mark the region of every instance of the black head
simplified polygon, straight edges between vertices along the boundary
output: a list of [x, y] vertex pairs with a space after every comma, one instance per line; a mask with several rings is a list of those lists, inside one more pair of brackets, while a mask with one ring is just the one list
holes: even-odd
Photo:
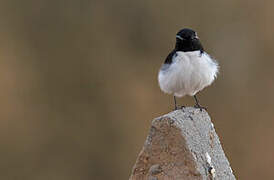
[[176, 51], [182, 51], [186, 52], [191, 51], [195, 51], [200, 50], [202, 54], [203, 50], [203, 48], [198, 37], [196, 32], [191, 29], [186, 28], [181, 30], [176, 34], [176, 48], [175, 46]]

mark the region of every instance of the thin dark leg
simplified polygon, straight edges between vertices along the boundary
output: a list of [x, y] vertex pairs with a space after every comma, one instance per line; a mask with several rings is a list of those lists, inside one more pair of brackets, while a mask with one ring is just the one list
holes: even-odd
[[196, 104], [194, 105], [199, 105], [199, 102], [195, 94], [194, 96], [195, 102]]
[[197, 95], [194, 95], [195, 103], [194, 107], [196, 108], [200, 108], [201, 112], [203, 108], [204, 109], [207, 110], [206, 107], [204, 107], [200, 105], [198, 100], [196, 96]]
[[174, 98], [175, 110], [179, 109], [177, 107], [176, 97], [174, 95]]
[[[177, 103], [175, 95], [174, 98], [175, 110], [179, 109], [178, 108]], [[182, 109], [186, 107], [184, 106], [179, 107]]]

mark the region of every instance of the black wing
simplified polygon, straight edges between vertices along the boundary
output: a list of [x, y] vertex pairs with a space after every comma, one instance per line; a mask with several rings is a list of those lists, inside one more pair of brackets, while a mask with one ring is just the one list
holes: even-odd
[[172, 62], [173, 57], [176, 52], [174, 49], [171, 53], [170, 52], [168, 56], [167, 56], [165, 61], [164, 64], [171, 64]]

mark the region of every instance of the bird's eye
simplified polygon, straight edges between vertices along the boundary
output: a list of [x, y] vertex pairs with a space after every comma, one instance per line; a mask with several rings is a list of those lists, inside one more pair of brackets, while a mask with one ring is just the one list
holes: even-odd
[[182, 36], [176, 35], [176, 39], [177, 38], [181, 40], [184, 40], [184, 38], [180, 37]]

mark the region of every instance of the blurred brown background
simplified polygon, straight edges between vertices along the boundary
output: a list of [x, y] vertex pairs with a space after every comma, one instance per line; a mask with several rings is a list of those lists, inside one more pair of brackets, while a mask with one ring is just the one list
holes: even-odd
[[[173, 97], [161, 93], [157, 83], [157, 73], [167, 54], [174, 46], [176, 32], [183, 27], [191, 27], [197, 31], [207, 52], [219, 60], [221, 71], [216, 82], [199, 95], [201, 103], [207, 107], [231, 164], [238, 179], [274, 179], [274, 111], [274, 78], [273, 63], [274, 51], [274, 13], [273, 9], [274, 1], [236, 0], [224, 1], [216, 0], [198, 1], [194, 0], [172, 1], [146, 0], [132, 1], [118, 0], [114, 1], [60, 0], [0, 0], [0, 7], [0, 171], [0, 180], [105, 180], [110, 179], [117, 180], [128, 179], [133, 165], [146, 137], [152, 119], [173, 110]], [[188, 96], [179, 101], [186, 105], [194, 105], [194, 100]]]

